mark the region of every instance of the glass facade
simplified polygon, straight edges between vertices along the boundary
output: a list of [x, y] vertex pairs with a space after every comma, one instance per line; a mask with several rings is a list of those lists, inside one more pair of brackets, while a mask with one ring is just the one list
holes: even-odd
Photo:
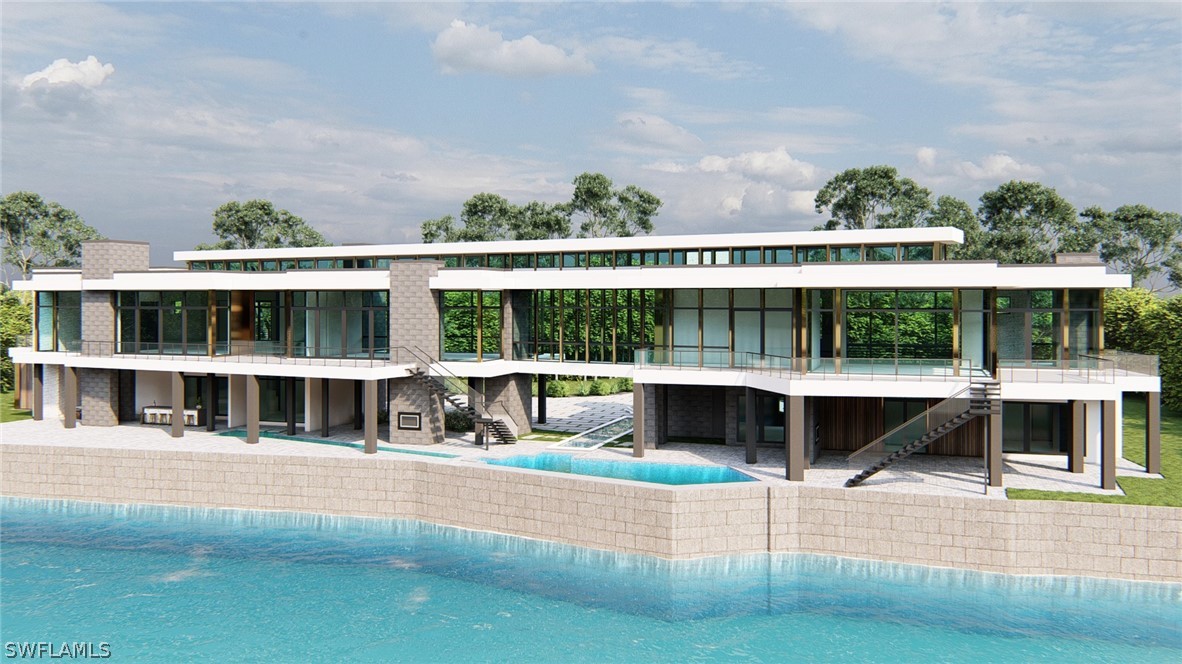
[[484, 360], [499, 359], [501, 355], [502, 308], [500, 292], [462, 291], [445, 291], [440, 294], [442, 358], [446, 360]]
[[36, 348], [41, 351], [78, 351], [81, 339], [81, 293], [65, 291], [59, 292], [44, 291], [37, 293], [36, 324]]
[[291, 318], [291, 354], [295, 356], [318, 357], [380, 358], [389, 357], [390, 347], [389, 324], [389, 291], [296, 291], [292, 293]]
[[[211, 318], [210, 295], [208, 291], [128, 291], [116, 293], [117, 313], [116, 350], [120, 353], [183, 355], [207, 355], [211, 349], [209, 333]], [[222, 300], [215, 299], [220, 305], [221, 319], [228, 324], [227, 308], [223, 293]]]

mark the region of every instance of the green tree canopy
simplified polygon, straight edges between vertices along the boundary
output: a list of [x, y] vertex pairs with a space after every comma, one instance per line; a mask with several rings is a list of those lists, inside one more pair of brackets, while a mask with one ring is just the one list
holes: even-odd
[[1144, 289], [1135, 287], [1127, 289], [1113, 289], [1105, 292], [1104, 309], [1106, 346], [1126, 351], [1159, 356], [1163, 403], [1172, 409], [1182, 409], [1182, 344], [1178, 343], [1179, 331], [1182, 327], [1182, 294], [1163, 299]]
[[1109, 213], [1098, 207], [1089, 207], [1082, 215], [1087, 221], [1080, 233], [1087, 233], [1088, 242], [1098, 247], [1103, 261], [1118, 271], [1132, 275], [1134, 284], [1156, 290], [1164, 290], [1167, 282], [1177, 288], [1182, 288], [1182, 276], [1179, 269], [1182, 265], [1182, 216], [1176, 213], [1159, 211], [1144, 205], [1123, 205]]
[[213, 231], [221, 240], [215, 243], [198, 245], [198, 250], [326, 246], [330, 244], [324, 237], [301, 218], [283, 209], [277, 211], [271, 201], [255, 199], [242, 203], [235, 201], [225, 203], [213, 213]]
[[828, 212], [831, 217], [820, 229], [826, 230], [847, 229], [904, 228], [919, 226], [932, 208], [930, 191], [908, 178], [900, 178], [895, 167], [880, 165], [861, 169], [848, 169], [831, 178], [818, 192], [815, 198], [815, 208], [818, 213]]
[[949, 258], [956, 260], [978, 260], [985, 257], [984, 243], [985, 239], [979, 220], [969, 204], [957, 198], [945, 195], [938, 198], [935, 207], [927, 218], [925, 225], [929, 227], [953, 227], [964, 231], [964, 243], [958, 247], [949, 246]]
[[1079, 227], [1075, 208], [1052, 188], [1035, 182], [1011, 181], [981, 196], [978, 212], [982, 225], [987, 234], [984, 245], [985, 256], [1001, 263], [1052, 263], [1055, 252], [1089, 250], [1089, 237], [1078, 232]]
[[575, 190], [570, 202], [555, 204], [533, 201], [521, 206], [513, 205], [499, 195], [488, 193], [477, 194], [464, 203], [458, 222], [451, 214], [421, 223], [422, 240], [427, 243], [436, 242], [514, 240], [532, 240], [570, 237], [573, 217], [581, 218], [579, 237], [630, 236], [639, 233], [651, 233], [654, 227], [652, 220], [656, 215], [662, 203], [655, 195], [634, 185], [615, 190], [612, 181], [602, 174], [585, 173], [574, 179]]
[[88, 225], [72, 210], [63, 207], [55, 202], [47, 202], [38, 194], [26, 191], [18, 191], [5, 196], [0, 202], [0, 232], [4, 241], [3, 262], [14, 269], [18, 278], [27, 278], [34, 267], [73, 267], [80, 264], [82, 242], [103, 238], [96, 229]]
[[6, 285], [0, 283], [0, 392], [7, 392], [14, 389], [14, 369], [12, 360], [8, 355], [8, 349], [22, 343], [32, 331], [32, 311], [30, 294], [10, 290]]
[[601, 173], [583, 173], [574, 179], [575, 190], [568, 206], [572, 219], [581, 219], [578, 237], [624, 237], [651, 233], [654, 228], [652, 221], [662, 204], [661, 200], [651, 193], [634, 185], [630, 185], [621, 190], [615, 189], [612, 180]]

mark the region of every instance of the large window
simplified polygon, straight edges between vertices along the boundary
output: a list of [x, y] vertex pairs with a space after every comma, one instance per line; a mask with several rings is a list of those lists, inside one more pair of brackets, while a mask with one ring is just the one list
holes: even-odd
[[142, 291], [138, 292], [118, 292], [117, 297], [117, 332], [118, 352], [125, 353], [182, 355], [189, 354], [203, 355], [209, 353], [209, 291]]
[[843, 355], [856, 365], [858, 359], [900, 358], [913, 359], [951, 359], [953, 326], [952, 291], [877, 290], [873, 291], [845, 291], [845, 302]]
[[441, 294], [442, 306], [441, 326], [442, 330], [443, 360], [480, 360], [499, 359], [501, 355], [501, 336], [502, 322], [501, 293], [496, 291], [446, 291]]
[[998, 313], [997, 336], [999, 362], [1008, 363], [1053, 362], [1063, 358], [1063, 341], [1061, 325], [1062, 307], [1062, 291], [1042, 290], [998, 291], [996, 301]]
[[81, 338], [81, 292], [46, 292], [37, 292], [37, 349], [41, 351], [78, 351]]
[[299, 356], [330, 357], [389, 357], [389, 291], [295, 291], [293, 295], [292, 312], [292, 354]]
[[541, 290], [532, 292], [532, 314], [527, 317], [531, 327], [515, 327], [515, 344], [518, 348], [518, 359], [632, 363], [638, 348], [654, 344], [654, 329], [664, 320], [661, 311], [663, 300], [652, 290], [569, 289], [565, 290]]

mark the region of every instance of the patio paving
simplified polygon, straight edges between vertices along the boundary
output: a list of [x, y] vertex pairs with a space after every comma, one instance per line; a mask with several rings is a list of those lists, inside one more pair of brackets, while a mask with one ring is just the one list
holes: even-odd
[[[28, 420], [0, 425], [0, 444], [19, 444], [276, 455], [298, 455], [314, 457], [364, 457], [359, 448], [263, 437], [257, 445], [247, 445], [241, 438], [221, 435], [225, 430], [210, 433], [201, 428], [187, 428], [183, 438], [172, 438], [167, 427], [131, 424], [114, 427], [91, 427], [63, 428], [60, 420], [50, 419], [40, 422]], [[987, 497], [1005, 500], [1005, 491], [985, 488], [981, 458], [930, 456], [920, 454], [911, 457], [874, 476], [853, 491]], [[644, 461], [672, 463], [729, 465], [773, 486], [790, 484], [784, 477], [784, 452], [782, 447], [759, 447], [757, 464], [746, 465], [743, 448], [716, 444], [668, 443], [655, 450], [646, 450]], [[1065, 456], [1006, 454], [1004, 458], [1005, 487], [1068, 491], [1117, 495], [1123, 492], [1099, 489], [1099, 464], [1086, 464], [1083, 474], [1067, 473]], [[629, 394], [600, 397], [578, 397], [548, 400], [551, 417], [544, 428], [577, 432], [626, 414], [632, 398]], [[441, 445], [393, 445], [379, 439], [380, 447], [407, 451], [455, 454], [458, 458], [441, 462], [472, 463], [483, 459], [548, 452], [552, 441], [521, 441], [514, 445], [491, 445], [489, 451], [474, 445], [474, 434], [449, 434]], [[806, 474], [805, 485], [839, 488], [870, 461], [850, 465], [843, 454], [823, 454]], [[603, 448], [581, 453], [589, 457], [633, 462], [631, 448]], [[360, 444], [363, 434], [350, 425], [333, 428], [328, 441]], [[1117, 476], [1160, 477], [1146, 474], [1143, 468], [1125, 459], [1119, 459]], [[319, 432], [297, 432], [298, 437], [320, 441]], [[262, 427], [266, 431], [282, 433], [283, 427]], [[376, 456], [387, 457], [397, 452], [383, 451]]]

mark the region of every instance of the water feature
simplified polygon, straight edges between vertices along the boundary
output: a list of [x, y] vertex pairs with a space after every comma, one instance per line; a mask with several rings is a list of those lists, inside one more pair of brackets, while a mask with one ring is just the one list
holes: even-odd
[[586, 458], [565, 454], [544, 453], [533, 455], [521, 455], [483, 461], [488, 464], [583, 475], [674, 485], [708, 484], [757, 481], [753, 477], [727, 466], [717, 466], [619, 461]]
[[666, 561], [405, 521], [248, 511], [5, 499], [0, 504], [0, 608], [5, 642], [107, 642], [114, 660], [155, 661], [359, 660], [368, 661], [590, 661], [966, 661], [1179, 661], [1182, 656], [1182, 584], [1144, 584], [1072, 578], [1016, 577], [802, 555], [749, 555], [690, 561]]
[[583, 432], [550, 446], [551, 449], [593, 450], [615, 441], [633, 432], [633, 417], [629, 415], [611, 421]]

